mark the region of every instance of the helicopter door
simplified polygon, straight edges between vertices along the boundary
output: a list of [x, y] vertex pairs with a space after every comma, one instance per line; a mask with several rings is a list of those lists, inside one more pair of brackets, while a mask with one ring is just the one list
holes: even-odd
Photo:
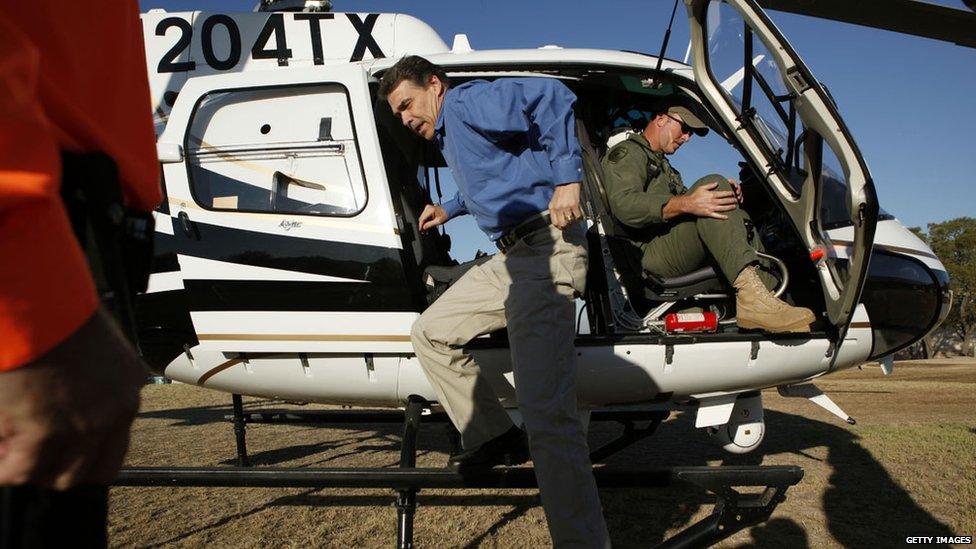
[[[874, 187], [864, 160], [829, 95], [754, 0], [686, 0], [690, 22], [694, 73], [703, 93], [756, 166], [767, 174], [765, 181], [772, 195], [782, 206], [816, 264], [825, 297], [828, 320], [839, 329], [838, 346], [851, 319], [865, 281], [877, 220], [878, 206]], [[835, 250], [826, 229], [845, 225], [854, 227], [853, 245]]]
[[225, 351], [379, 352], [409, 350], [409, 328], [418, 313], [406, 283], [392, 206], [380, 155], [365, 72], [360, 65], [293, 70], [241, 73], [194, 78], [184, 86], [159, 143], [183, 148], [178, 162], [164, 163], [178, 252], [192, 320], [202, 348]]

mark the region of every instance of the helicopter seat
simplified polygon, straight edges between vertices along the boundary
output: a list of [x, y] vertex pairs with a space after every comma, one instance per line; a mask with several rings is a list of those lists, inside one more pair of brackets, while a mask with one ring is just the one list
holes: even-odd
[[708, 266], [677, 277], [661, 277], [644, 271], [641, 265], [640, 250], [625, 238], [622, 225], [610, 212], [609, 201], [602, 181], [603, 175], [598, 155], [591, 142], [585, 126], [578, 120], [577, 133], [580, 141], [585, 171], [583, 186], [587, 216], [593, 223], [588, 233], [591, 265], [588, 275], [588, 291], [593, 301], [600, 302], [605, 309], [603, 318], [614, 318], [614, 325], [627, 329], [642, 330], [657, 322], [669, 311], [679, 309], [689, 300], [712, 299], [727, 300], [731, 294], [728, 286], [713, 267]]
[[643, 271], [643, 276], [647, 287], [653, 295], [661, 300], [678, 300], [693, 297], [699, 294], [726, 290], [722, 285], [719, 275], [712, 266], [706, 266], [681, 276], [667, 278], [659, 277], [647, 271]]
[[[675, 277], [662, 277], [644, 270], [641, 265], [641, 251], [619, 233], [616, 221], [609, 214], [598, 219], [598, 225], [594, 225], [595, 233], [590, 242], [591, 255], [593, 250], [606, 249], [604, 255], [609, 257], [612, 270], [607, 271], [607, 275], [614, 275], [622, 288], [626, 293], [630, 304], [637, 314], [645, 315], [652, 311], [657, 311], [654, 317], [659, 317], [674, 308], [668, 305], [678, 305], [682, 302], [695, 298], [723, 299], [731, 295], [731, 290], [713, 266], [706, 266], [691, 272]], [[602, 241], [599, 237], [600, 230], [604, 233]]]

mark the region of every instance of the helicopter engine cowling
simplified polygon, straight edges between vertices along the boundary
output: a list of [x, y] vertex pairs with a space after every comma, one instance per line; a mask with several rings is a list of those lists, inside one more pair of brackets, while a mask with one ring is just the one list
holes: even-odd
[[757, 448], [761, 443], [764, 437], [765, 431], [761, 393], [751, 392], [742, 395], [736, 399], [729, 421], [725, 424], [707, 428], [708, 432], [723, 449], [732, 453], [739, 454], [747, 453]]

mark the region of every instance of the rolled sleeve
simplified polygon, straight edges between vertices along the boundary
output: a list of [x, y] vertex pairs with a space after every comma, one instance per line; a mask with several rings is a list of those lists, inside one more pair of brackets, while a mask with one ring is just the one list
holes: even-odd
[[455, 197], [441, 204], [448, 216], [448, 219], [452, 219], [458, 216], [463, 215], [468, 213], [466, 206], [460, 194], [456, 194]]
[[580, 156], [577, 154], [570, 158], [560, 159], [551, 163], [551, 167], [554, 175], [554, 184], [558, 186], [581, 181], [582, 179], [582, 162]]

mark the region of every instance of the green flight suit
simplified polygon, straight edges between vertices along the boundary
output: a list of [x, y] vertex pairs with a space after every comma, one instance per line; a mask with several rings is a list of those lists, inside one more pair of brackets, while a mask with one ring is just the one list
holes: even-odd
[[[723, 213], [728, 216], [727, 220], [683, 215], [664, 221], [661, 210], [672, 197], [690, 192], [702, 185], [718, 182], [716, 191], [733, 189], [725, 177], [713, 173], [701, 178], [689, 189], [684, 186], [679, 172], [672, 167], [663, 153], [653, 151], [645, 138], [636, 132], [609, 150], [602, 160], [605, 177], [604, 184], [612, 215], [623, 225], [624, 235], [642, 254], [641, 264], [645, 271], [667, 278], [683, 275], [713, 263], [730, 283], [735, 280], [741, 270], [748, 265], [757, 262], [756, 250], [764, 251], [757, 234], [750, 244], [745, 223], [750, 217], [740, 207]], [[773, 287], [775, 279], [761, 270], [760, 275], [767, 287]]]

